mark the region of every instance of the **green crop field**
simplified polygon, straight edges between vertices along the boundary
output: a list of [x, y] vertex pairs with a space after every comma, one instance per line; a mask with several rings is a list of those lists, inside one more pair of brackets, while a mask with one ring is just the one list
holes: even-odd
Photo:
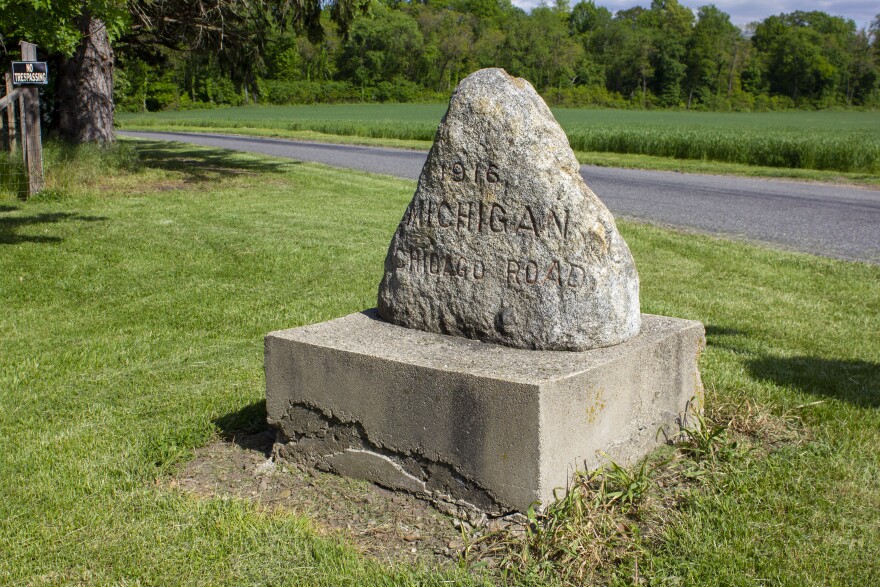
[[[744, 113], [710, 113], [690, 112], [556, 109], [554, 113], [568, 134], [571, 145], [576, 151], [647, 155], [687, 160], [700, 160], [779, 168], [826, 170], [844, 172], [880, 173], [880, 113], [847, 111]], [[224, 130], [270, 129], [317, 132], [331, 135], [425, 141], [431, 140], [445, 109], [445, 105], [383, 104], [360, 104], [354, 105], [268, 106], [136, 114], [118, 113], [118, 127], [133, 129], [193, 127]]]

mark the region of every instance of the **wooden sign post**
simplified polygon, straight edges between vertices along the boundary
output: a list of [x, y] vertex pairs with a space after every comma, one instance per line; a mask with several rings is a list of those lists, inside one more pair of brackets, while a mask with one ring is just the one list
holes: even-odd
[[[24, 86], [22, 95], [24, 103], [23, 112], [22, 141], [25, 154], [25, 164], [28, 175], [28, 188], [27, 193], [28, 197], [38, 193], [43, 187], [43, 164], [39, 99], [39, 89], [34, 86]], [[35, 62], [37, 57], [35, 44], [21, 41], [21, 51], [22, 61], [29, 62]]]
[[[15, 118], [14, 109], [14, 103], [6, 106], [7, 125], [8, 133], [8, 145], [10, 153], [14, 153], [17, 147]], [[13, 94], [13, 88], [11, 75], [7, 72], [5, 76], [6, 95], [9, 96]]]

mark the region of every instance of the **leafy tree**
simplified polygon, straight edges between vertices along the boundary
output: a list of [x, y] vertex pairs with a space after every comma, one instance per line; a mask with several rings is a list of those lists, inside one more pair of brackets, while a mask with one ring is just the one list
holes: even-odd
[[487, 27], [498, 27], [503, 23], [507, 14], [514, 10], [510, 0], [451, 0], [447, 3], [438, 3], [438, 7], [447, 7], [461, 13], [470, 14], [476, 17], [481, 24]]
[[872, 44], [870, 30], [862, 30], [848, 39], [846, 51], [850, 58], [845, 72], [843, 88], [846, 104], [850, 105], [857, 101], [863, 105], [871, 102], [880, 84], [880, 60], [876, 51]]
[[422, 78], [435, 80], [432, 85], [439, 91], [450, 89], [459, 79], [464, 65], [472, 56], [474, 51], [476, 20], [474, 16], [447, 9], [436, 10], [430, 7], [424, 6], [417, 11], [417, 20], [425, 41], [423, 57], [429, 63]]
[[396, 78], [411, 79], [415, 74], [418, 58], [422, 53], [424, 40], [416, 22], [403, 12], [393, 10], [378, 4], [370, 17], [356, 20], [352, 26], [349, 38], [345, 43], [340, 58], [340, 71], [349, 78], [354, 80], [363, 88], [374, 86], [381, 82], [392, 82]]
[[[77, 143], [95, 141], [104, 143], [113, 141], [113, 110], [114, 42], [132, 53], [153, 52], [159, 46], [213, 54], [225, 73], [247, 90], [264, 64], [263, 60], [269, 39], [280, 30], [291, 27], [308, 32], [314, 39], [320, 36], [320, 15], [325, 3], [318, 0], [100, 0], [0, 0], [0, 38], [34, 41], [51, 55], [58, 55], [62, 63], [58, 74], [56, 103], [58, 112], [58, 124], [61, 135]], [[336, 0], [327, 4], [334, 19], [344, 27], [366, 8], [369, 0]]]
[[137, 52], [142, 48], [159, 45], [172, 49], [184, 49], [196, 54], [209, 54], [215, 57], [222, 71], [247, 94], [255, 87], [257, 77], [266, 71], [265, 59], [270, 47], [287, 29], [303, 33], [316, 44], [322, 40], [324, 31], [321, 20], [322, 6], [328, 7], [332, 18], [339, 26], [344, 36], [357, 15], [367, 10], [370, 0], [334, 0], [328, 3], [317, 0], [128, 0], [128, 5], [133, 21], [128, 33], [122, 40], [127, 50]]
[[[740, 30], [716, 6], [703, 6], [695, 15], [678, 0], [653, 0], [647, 8], [638, 6], [613, 13], [592, 0], [550, 0], [528, 13], [503, 0], [281, 0], [0, 0], [0, 33], [7, 42], [24, 36], [40, 44], [58, 74], [58, 120], [74, 140], [113, 140], [93, 129], [110, 129], [114, 96], [125, 109], [185, 107], [192, 102], [235, 103], [258, 97], [275, 102], [360, 99], [409, 100], [432, 91], [447, 92], [466, 74], [480, 67], [500, 66], [528, 79], [551, 100], [567, 104], [637, 105], [719, 109], [846, 105], [880, 105], [880, 18], [865, 30], [857, 31], [853, 22], [817, 11], [780, 14]], [[117, 92], [110, 94], [114, 55], [119, 66]]]
[[729, 16], [712, 5], [699, 8], [697, 20], [687, 44], [685, 62], [687, 69], [686, 79], [687, 93], [687, 105], [689, 109], [694, 98], [704, 103], [713, 97], [717, 100], [724, 89], [728, 98], [733, 90], [734, 74], [742, 44], [740, 32], [730, 21]]
[[771, 92], [788, 96], [795, 100], [802, 98], [819, 98], [833, 83], [837, 71], [823, 49], [825, 39], [819, 28], [811, 25], [812, 13], [795, 12], [787, 15], [770, 16], [756, 27], [753, 44], [760, 51], [765, 62], [764, 72]]
[[509, 31], [505, 44], [506, 59], [505, 64], [512, 74], [527, 78], [537, 87], [542, 88], [572, 85], [576, 80], [578, 68], [584, 52], [582, 45], [570, 37], [568, 30], [568, 13], [563, 10], [542, 6], [532, 10], [531, 16], [516, 18], [509, 25]]
[[651, 33], [643, 16], [646, 10], [640, 6], [627, 10], [618, 12], [608, 26], [594, 33], [592, 41], [606, 74], [606, 84], [609, 90], [620, 93], [634, 100], [636, 94], [641, 94], [641, 104], [644, 108], [648, 103], [648, 86], [653, 80], [654, 72], [652, 59], [655, 47]]
[[608, 25], [612, 19], [612, 15], [611, 11], [603, 7], [597, 7], [592, 0], [581, 0], [573, 7], [569, 16], [569, 27], [571, 34], [585, 34], [590, 33]]
[[651, 61], [653, 72], [652, 86], [662, 106], [676, 106], [681, 102], [682, 86], [686, 73], [685, 55], [693, 21], [693, 13], [676, 0], [652, 0], [651, 8], [640, 17], [643, 22], [643, 27], [649, 34], [652, 42]]
[[129, 24], [129, 17], [124, 0], [60, 0], [53, 2], [37, 0], [1, 0], [0, 5], [0, 35], [6, 44], [13, 40], [24, 40], [37, 44], [44, 53], [61, 55], [57, 75], [57, 95], [55, 100], [59, 130], [62, 136], [78, 143], [88, 141], [113, 142], [113, 53], [111, 42], [119, 37]]

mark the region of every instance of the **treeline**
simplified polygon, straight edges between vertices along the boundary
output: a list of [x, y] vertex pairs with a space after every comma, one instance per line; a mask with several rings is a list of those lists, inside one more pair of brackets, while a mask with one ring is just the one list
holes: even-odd
[[674, 0], [653, 0], [649, 8], [636, 7], [616, 12], [583, 0], [572, 6], [565, 0], [524, 12], [504, 0], [428, 0], [424, 2], [374, 0], [365, 14], [357, 14], [344, 32], [328, 18], [322, 17], [323, 32], [277, 32], [258, 63], [250, 63], [244, 76], [233, 76], [214, 54], [181, 51], [119, 52], [115, 88], [117, 109], [132, 111], [156, 110], [256, 103], [289, 104], [373, 101], [401, 102], [445, 100], [460, 78], [481, 67], [502, 67], [514, 75], [528, 79], [552, 105], [573, 107], [678, 108], [737, 111], [843, 107], [880, 107], [880, 14], [869, 29], [858, 29], [853, 21], [816, 11], [780, 14], [740, 29], [731, 23], [729, 15], [709, 4], [694, 13]]

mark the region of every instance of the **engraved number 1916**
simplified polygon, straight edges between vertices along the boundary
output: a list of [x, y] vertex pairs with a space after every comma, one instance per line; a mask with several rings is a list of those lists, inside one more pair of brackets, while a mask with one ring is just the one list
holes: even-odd
[[[479, 183], [481, 180], [487, 183], [496, 183], [500, 181], [498, 170], [496, 166], [492, 164], [482, 164], [478, 162], [474, 169], [472, 177], [475, 183]], [[454, 162], [451, 168], [451, 177], [453, 181], [458, 182], [466, 181], [471, 179], [471, 175], [461, 162]]]

